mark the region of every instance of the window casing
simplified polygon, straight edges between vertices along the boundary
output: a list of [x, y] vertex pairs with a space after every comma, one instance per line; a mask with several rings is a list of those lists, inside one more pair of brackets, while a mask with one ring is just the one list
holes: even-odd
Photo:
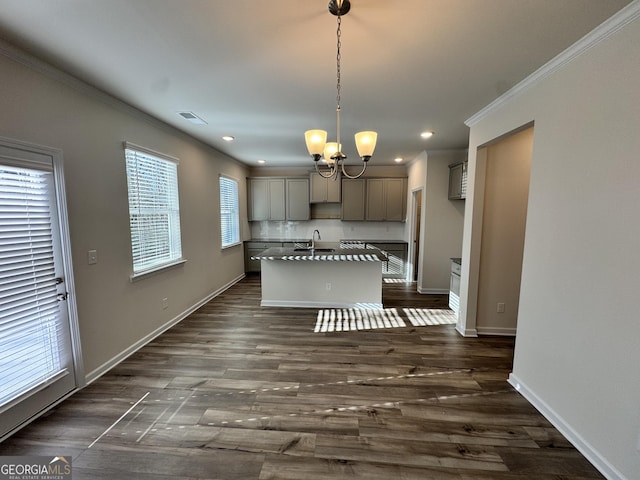
[[221, 234], [221, 243], [223, 249], [240, 243], [239, 212], [239, 205], [238, 184], [237, 180], [221, 175], [219, 180], [220, 194], [220, 212]]
[[183, 262], [181, 244], [180, 219], [177, 173], [177, 159], [125, 142], [125, 151], [133, 264], [133, 278]]

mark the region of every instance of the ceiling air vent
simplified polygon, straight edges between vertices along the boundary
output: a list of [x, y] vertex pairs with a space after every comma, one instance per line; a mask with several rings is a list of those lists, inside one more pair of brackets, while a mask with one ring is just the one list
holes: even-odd
[[183, 112], [178, 112], [179, 115], [192, 123], [200, 125], [205, 125], [208, 123], [207, 122], [192, 112], [188, 111], [181, 111]]

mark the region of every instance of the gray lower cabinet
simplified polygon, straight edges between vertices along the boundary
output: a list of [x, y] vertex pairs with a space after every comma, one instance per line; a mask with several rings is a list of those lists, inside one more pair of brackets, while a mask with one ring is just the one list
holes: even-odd
[[454, 311], [457, 315], [459, 313], [460, 301], [460, 286], [461, 264], [451, 260], [450, 286], [449, 299], [448, 304], [450, 309]]
[[368, 242], [367, 244], [377, 248], [383, 252], [388, 257], [388, 261], [383, 262], [383, 278], [405, 278], [407, 269], [406, 266], [408, 258], [408, 243], [372, 243]]
[[277, 247], [284, 245], [280, 242], [261, 242], [249, 241], [244, 243], [245, 265], [245, 272], [261, 272], [261, 260], [252, 260], [251, 257], [259, 254], [268, 248]]

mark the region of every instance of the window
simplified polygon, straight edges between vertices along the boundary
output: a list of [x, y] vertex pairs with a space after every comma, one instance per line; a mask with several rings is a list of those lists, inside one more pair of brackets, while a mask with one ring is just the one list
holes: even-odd
[[221, 234], [222, 248], [224, 248], [238, 244], [240, 242], [239, 221], [238, 181], [228, 177], [220, 176], [220, 206]]
[[133, 263], [133, 278], [169, 266], [182, 262], [177, 172], [177, 159], [125, 142], [125, 150]]

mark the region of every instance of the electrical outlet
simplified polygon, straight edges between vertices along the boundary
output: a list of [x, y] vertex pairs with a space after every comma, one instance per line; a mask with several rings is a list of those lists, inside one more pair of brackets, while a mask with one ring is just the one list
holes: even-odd
[[167, 309], [169, 305], [168, 300], [168, 298], [163, 298], [162, 301], [162, 309]]
[[505, 311], [505, 303], [499, 302], [501, 303], [497, 303], [497, 313], [504, 313]]
[[97, 256], [97, 250], [89, 250], [87, 253], [87, 263], [90, 265], [97, 264], [98, 261]]
[[329, 291], [330, 291], [332, 286], [330, 282], [327, 282], [326, 285], [326, 290]]

